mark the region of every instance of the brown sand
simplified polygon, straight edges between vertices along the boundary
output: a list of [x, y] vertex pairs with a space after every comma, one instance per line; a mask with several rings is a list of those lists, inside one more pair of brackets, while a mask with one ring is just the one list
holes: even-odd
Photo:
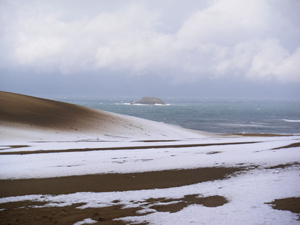
[[271, 202], [267, 204], [272, 204], [274, 209], [282, 210], [286, 210], [290, 211], [294, 213], [300, 213], [300, 197], [291, 197], [293, 198], [277, 199], [272, 202]]
[[[87, 208], [83, 209], [75, 208], [84, 205], [80, 203], [65, 207], [53, 207], [33, 208], [31, 207], [47, 204], [44, 202], [33, 202], [29, 201], [19, 202], [15, 202], [0, 204], [0, 207], [5, 209], [0, 212], [1, 219], [0, 225], [12, 224], [28, 224], [32, 225], [39, 224], [62, 224], [64, 225], [73, 224], [78, 221], [81, 221], [86, 218], [90, 218], [98, 222], [94, 224], [109, 225], [107, 224], [118, 225], [128, 224], [121, 221], [113, 221], [113, 219], [129, 216], [142, 216], [150, 213], [137, 213], [137, 211], [142, 209], [141, 207], [129, 208], [123, 208], [123, 206], [118, 199], [113, 201], [113, 206], [97, 208]], [[154, 209], [159, 212], [168, 212], [172, 213], [177, 212], [192, 204], [199, 204], [208, 207], [216, 207], [221, 206], [227, 203], [227, 199], [221, 196], [213, 196], [201, 197], [197, 195], [187, 195], [182, 198], [178, 199], [152, 198], [142, 201], [143, 208], [149, 208]], [[169, 203], [166, 205], [162, 205], [159, 203]], [[139, 225], [145, 224], [147, 223], [139, 223]]]
[[[140, 173], [92, 175], [64, 177], [58, 178], [36, 179], [6, 180], [0, 180], [0, 197], [34, 194], [49, 194], [53, 195], [74, 193], [77, 192], [103, 192], [135, 190], [159, 188], [164, 188], [175, 187], [209, 181], [223, 179], [239, 171], [243, 170], [243, 168], [205, 168], [181, 170], [160, 171]], [[0, 204], [0, 219], [0, 225], [5, 224], [28, 224], [32, 225], [45, 224], [73, 224], [78, 221], [88, 218], [98, 221], [96, 224], [104, 224], [119, 225], [128, 224], [121, 221], [113, 221], [113, 219], [129, 216], [142, 216], [137, 211], [143, 209], [139, 207], [135, 208], [123, 208], [123, 205], [119, 203], [119, 200], [115, 200], [113, 206], [108, 207], [80, 209], [76, 208], [84, 204], [76, 204], [65, 207], [53, 207], [33, 208], [33, 206], [42, 205], [46, 203], [29, 201], [21, 202], [13, 202]], [[192, 204], [200, 204], [207, 207], [217, 207], [227, 203], [227, 200], [221, 196], [214, 196], [200, 197], [197, 195], [188, 195], [181, 199], [149, 199], [142, 202], [144, 209], [147, 205], [154, 210], [161, 212], [176, 212]], [[163, 206], [158, 203], [170, 203]]]
[[0, 197], [36, 194], [49, 194], [53, 195], [64, 194], [79, 192], [103, 192], [122, 191], [148, 189], [159, 188], [180, 187], [178, 186], [189, 185], [213, 180], [224, 179], [228, 176], [234, 173], [242, 170], [242, 168], [211, 167], [213, 168], [204, 168], [180, 170], [176, 170], [156, 171], [140, 173], [114, 174], [85, 175], [81, 176], [74, 176], [54, 178], [32, 179], [4, 180], [0, 180]]
[[114, 119], [114, 117], [104, 112], [72, 104], [22, 95], [0, 91], [0, 100], [1, 104], [0, 111], [0, 125], [5, 126], [3, 125], [17, 124], [18, 126], [23, 125], [27, 125], [28, 129], [35, 127], [45, 129], [57, 129], [66, 131], [73, 130], [86, 130], [95, 129], [95, 125], [103, 124], [103, 126], [110, 121]]
[[[21, 155], [30, 154], [51, 153], [72, 152], [98, 151], [111, 150], [128, 150], [145, 149], [149, 149], [170, 148], [180, 148], [199, 147], [214, 146], [235, 145], [250, 144], [259, 143], [257, 142], [231, 142], [227, 143], [216, 143], [196, 144], [180, 144], [160, 145], [139, 146], [112, 147], [94, 148], [74, 149], [53, 150], [45, 150], [25, 151], [1, 152], [0, 151], [0, 155]], [[11, 146], [0, 146], [2, 147], [6, 147], [3, 149], [7, 150], [10, 148], [16, 148], [29, 147], [25, 145], [20, 145], [19, 147]]]
[[292, 198], [277, 199], [272, 202], [271, 202], [265, 204], [271, 204], [273, 209], [281, 210], [285, 210], [289, 211], [293, 213], [297, 213], [299, 217], [298, 221], [299, 219], [300, 221], [300, 197], [290, 197]]
[[300, 147], [300, 142], [295, 142], [297, 143], [294, 143], [284, 146], [276, 148], [271, 149], [273, 150], [283, 149], [287, 148]]
[[296, 162], [292, 163], [282, 164], [275, 165], [277, 166], [265, 167], [265, 169], [285, 169], [291, 167], [300, 167], [300, 163]]
[[48, 224], [65, 225], [72, 225], [77, 222], [89, 218], [99, 222], [92, 224], [111, 225], [123, 225], [128, 224], [121, 221], [112, 221], [113, 219], [118, 218], [129, 216], [135, 216], [138, 214], [136, 212], [142, 208], [122, 208], [122, 205], [117, 205], [108, 207], [98, 208], [94, 208], [80, 209], [76, 208], [83, 204], [74, 204], [70, 206], [62, 207], [53, 207], [33, 208], [31, 207], [42, 204], [39, 202], [33, 202], [27, 201], [25, 202], [15, 202], [3, 204], [0, 204], [1, 208], [3, 207], [6, 209], [0, 212], [0, 225], [39, 225], [43, 224], [48, 225]]
[[170, 212], [172, 213], [177, 212], [181, 210], [189, 205], [194, 204], [199, 204], [208, 207], [216, 207], [221, 206], [227, 203], [228, 203], [227, 199], [221, 196], [216, 195], [214, 196], [204, 197], [200, 197], [197, 195], [187, 195], [183, 197], [185, 198], [177, 199], [164, 199], [166, 198], [158, 199], [148, 199], [148, 201], [155, 203], [169, 203], [175, 201], [175, 203], [173, 203], [165, 205], [160, 204], [158, 205], [151, 206], [151, 208], [157, 210], [155, 211], [164, 212]]

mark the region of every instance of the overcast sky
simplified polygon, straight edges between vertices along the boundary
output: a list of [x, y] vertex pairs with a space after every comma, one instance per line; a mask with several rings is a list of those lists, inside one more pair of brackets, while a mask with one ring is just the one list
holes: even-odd
[[159, 96], [228, 97], [249, 97], [300, 98], [300, 0], [189, 0], [185, 1], [179, 0], [118, 0], [57, 0], [25, 0], [0, 0], [0, 90], [29, 94], [75, 94], [92, 95]]

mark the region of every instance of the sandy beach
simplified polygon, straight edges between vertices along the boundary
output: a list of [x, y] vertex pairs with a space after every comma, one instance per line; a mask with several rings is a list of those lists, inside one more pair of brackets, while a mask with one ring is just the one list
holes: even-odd
[[0, 91], [0, 224], [164, 224], [300, 224], [300, 179], [300, 137], [291, 135], [230, 134], [220, 135], [190, 130], [166, 124], [55, 101]]

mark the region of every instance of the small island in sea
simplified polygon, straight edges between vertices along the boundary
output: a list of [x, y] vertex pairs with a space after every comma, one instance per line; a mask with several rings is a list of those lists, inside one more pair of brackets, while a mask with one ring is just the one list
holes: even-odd
[[163, 101], [155, 97], [144, 97], [139, 101], [137, 102], [131, 101], [131, 104], [141, 104], [154, 105], [158, 104], [159, 105], [166, 105]]

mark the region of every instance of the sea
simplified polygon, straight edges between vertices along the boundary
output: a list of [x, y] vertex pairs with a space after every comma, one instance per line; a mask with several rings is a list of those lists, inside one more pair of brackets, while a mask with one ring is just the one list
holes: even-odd
[[138, 101], [142, 97], [112, 97], [90, 96], [42, 96], [51, 99], [71, 103], [101, 110], [138, 117], [150, 120], [161, 122], [195, 130], [217, 133], [247, 133], [270, 134], [300, 134], [300, 99], [244, 99], [222, 98], [161, 98], [167, 105], [131, 105], [130, 101]]

